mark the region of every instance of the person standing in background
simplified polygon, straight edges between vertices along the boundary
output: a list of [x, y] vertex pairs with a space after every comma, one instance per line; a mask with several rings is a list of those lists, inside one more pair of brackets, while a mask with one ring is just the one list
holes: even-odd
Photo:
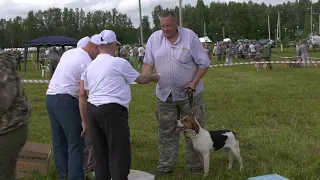
[[299, 44], [297, 51], [297, 57], [298, 55], [301, 59], [303, 63], [303, 66], [306, 67], [306, 66], [310, 67], [311, 63], [308, 52], [308, 49], [305, 43], [306, 43], [305, 41], [301, 41]]
[[[260, 56], [263, 60], [263, 61], [267, 61], [270, 62], [271, 60], [271, 56], [272, 52], [271, 48], [268, 43], [265, 43], [262, 47], [261, 49]], [[267, 63], [268, 66], [271, 71], [272, 69], [273, 68], [271, 63]]]
[[133, 63], [134, 61], [134, 52], [131, 46], [129, 50], [130, 50], [129, 54], [130, 52], [130, 62]]
[[59, 59], [60, 59], [59, 53], [57, 52], [56, 47], [53, 47], [53, 49], [49, 51], [48, 55], [49, 65], [50, 77], [52, 77], [57, 67]]
[[0, 120], [0, 180], [16, 180], [16, 166], [19, 156], [19, 154], [27, 139], [28, 129], [28, 122], [30, 115], [30, 106], [24, 91], [24, 89], [19, 77], [19, 74], [16, 69], [16, 63], [13, 56], [6, 52], [0, 52]]
[[230, 64], [228, 65], [232, 64], [232, 51], [230, 47], [229, 46], [228, 44], [226, 47], [226, 60], [225, 64]]
[[139, 57], [138, 67], [139, 69], [142, 65], [144, 56], [145, 50], [141, 44], [140, 47], [138, 49], [138, 59]]

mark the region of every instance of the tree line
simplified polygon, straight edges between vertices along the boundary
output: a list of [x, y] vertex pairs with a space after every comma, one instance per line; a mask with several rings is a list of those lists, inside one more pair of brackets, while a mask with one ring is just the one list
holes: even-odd
[[[312, 16], [313, 20], [313, 32], [319, 32], [320, 0], [315, 4], [308, 0], [297, 0], [294, 2], [289, 2], [274, 6], [270, 5], [254, 3], [252, 1], [240, 3], [232, 2], [226, 3], [212, 2], [208, 5], [204, 4], [203, 0], [198, 0], [195, 6], [188, 4], [183, 7], [183, 26], [191, 29], [200, 37], [207, 36], [214, 41], [221, 40], [225, 37], [235, 40], [240, 38], [253, 39], [264, 39], [269, 38], [267, 17], [269, 13], [271, 32], [271, 38], [275, 39], [277, 24], [278, 12], [280, 13], [281, 25], [281, 34], [282, 40], [292, 40], [305, 37], [311, 32], [311, 14], [310, 7], [312, 6], [313, 12]], [[57, 35], [63, 35], [78, 39], [88, 35], [92, 35], [104, 29], [111, 29], [115, 31], [120, 41], [126, 44], [139, 43], [140, 32], [139, 29], [134, 27], [130, 17], [114, 9], [103, 11], [86, 12], [82, 9], [74, 8], [76, 9], [66, 8], [62, 9], [53, 7], [43, 11], [30, 11], [25, 18], [18, 16], [11, 19], [0, 19], [0, 48], [19, 47], [23, 47], [24, 43], [29, 40], [44, 36]], [[148, 37], [155, 31], [160, 29], [160, 23], [159, 19], [162, 12], [166, 10], [173, 10], [178, 16], [179, 8], [177, 7], [170, 9], [157, 5], [152, 12], [151, 16], [143, 16], [142, 21], [142, 25], [144, 36], [144, 40], [147, 41]], [[150, 20], [155, 25], [151, 29], [150, 22]]]

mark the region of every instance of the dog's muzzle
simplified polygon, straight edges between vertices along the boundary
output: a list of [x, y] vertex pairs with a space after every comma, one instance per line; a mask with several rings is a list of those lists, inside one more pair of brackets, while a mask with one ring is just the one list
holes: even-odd
[[181, 123], [179, 119], [177, 122], [176, 120], [176, 132], [184, 131], [186, 129], [182, 123]]

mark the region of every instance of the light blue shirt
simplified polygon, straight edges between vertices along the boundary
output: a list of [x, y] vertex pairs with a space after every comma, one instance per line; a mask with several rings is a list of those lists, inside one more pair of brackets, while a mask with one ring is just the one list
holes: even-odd
[[[198, 68], [207, 68], [210, 66], [210, 62], [208, 54], [204, 48], [197, 35], [191, 30], [186, 28], [178, 27], [179, 35], [177, 41], [172, 45], [167, 38], [163, 34], [161, 30], [154, 32], [150, 37], [147, 43], [145, 52], [144, 63], [155, 67], [156, 71], [161, 74], [159, 82], [157, 83], [156, 92], [157, 97], [162, 101], [166, 101], [170, 93], [172, 94], [173, 101], [188, 99], [185, 96], [186, 91], [184, 89], [190, 82], [194, 80], [196, 72]], [[196, 87], [196, 94], [201, 93], [204, 87], [202, 80], [200, 80]]]

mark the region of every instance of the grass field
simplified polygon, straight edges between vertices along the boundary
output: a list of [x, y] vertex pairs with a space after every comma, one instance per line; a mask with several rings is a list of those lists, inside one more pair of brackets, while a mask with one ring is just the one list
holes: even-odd
[[[273, 173], [277, 173], [293, 180], [320, 180], [320, 147], [319, 142], [320, 138], [320, 113], [319, 109], [320, 105], [319, 97], [320, 91], [320, 68], [306, 68], [296, 69], [286, 68], [282, 65], [275, 65], [275, 70], [270, 72], [256, 72], [254, 65], [245, 65], [243, 66], [221, 67], [210, 68], [204, 79], [205, 89], [203, 93], [206, 107], [206, 117], [205, 128], [210, 129], [231, 129], [238, 133], [240, 140], [241, 151], [244, 162], [244, 171], [239, 172], [237, 161], [235, 161], [233, 170], [227, 170], [227, 160], [223, 151], [219, 151], [211, 154], [210, 175], [206, 178], [188, 173], [185, 163], [185, 157], [184, 138], [181, 138], [181, 143], [178, 163], [174, 173], [164, 177], [163, 180], [195, 180], [199, 179], [222, 180], [244, 180], [250, 177]], [[148, 85], [131, 85], [132, 99], [130, 107], [130, 122], [132, 145], [132, 168], [153, 173], [157, 166], [158, 161], [157, 138], [157, 122], [154, 115], [155, 107], [155, 84]], [[25, 89], [32, 106], [32, 115], [30, 119], [30, 125], [28, 141], [42, 143], [51, 143], [51, 136], [48, 116], [45, 107], [45, 95], [47, 84], [24, 84]], [[31, 180], [56, 179], [56, 175], [52, 161], [48, 176], [33, 176]], [[27, 79], [40, 79], [40, 73], [35, 71], [29, 64]], [[286, 49], [282, 54], [274, 49], [274, 53], [283, 56], [294, 56], [294, 49]], [[311, 55], [320, 57], [320, 53], [311, 53]]]

